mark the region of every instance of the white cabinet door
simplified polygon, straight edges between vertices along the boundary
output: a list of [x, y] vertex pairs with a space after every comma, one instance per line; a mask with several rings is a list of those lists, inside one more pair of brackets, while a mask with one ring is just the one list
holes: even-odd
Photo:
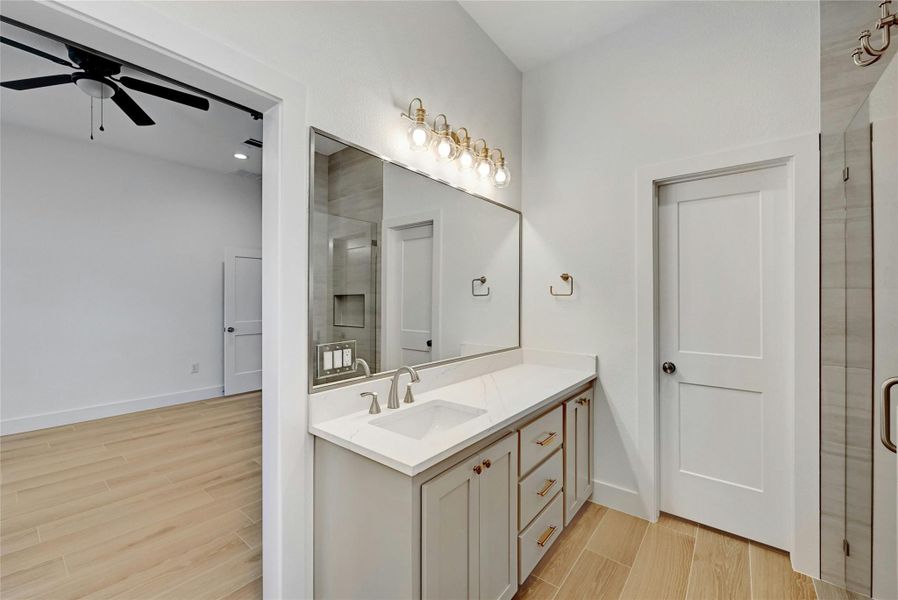
[[592, 395], [590, 391], [565, 402], [565, 438], [564, 442], [565, 462], [565, 480], [564, 487], [565, 509], [565, 524], [569, 524], [573, 517], [592, 494], [592, 429], [591, 406]]
[[486, 449], [481, 455], [480, 494], [479, 504], [480, 510], [480, 573], [479, 596], [480, 600], [510, 600], [517, 590], [516, 520], [517, 464], [517, 447], [514, 435], [510, 435]]
[[477, 598], [479, 593], [480, 540], [480, 489], [481, 479], [474, 469], [482, 471], [481, 458], [477, 455], [422, 485], [422, 599], [436, 599]]
[[517, 590], [516, 516], [517, 500], [517, 449], [515, 436], [511, 434], [481, 452], [422, 485], [422, 599], [457, 599], [510, 600]]

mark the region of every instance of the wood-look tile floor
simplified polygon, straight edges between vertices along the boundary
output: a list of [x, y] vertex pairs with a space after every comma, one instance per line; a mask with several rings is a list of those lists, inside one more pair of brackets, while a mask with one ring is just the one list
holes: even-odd
[[562, 534], [517, 593], [518, 600], [618, 599], [659, 600], [689, 599], [750, 600], [817, 599], [813, 579], [792, 571], [788, 554], [664, 514], [655, 524], [588, 502]]
[[170, 599], [261, 598], [261, 395], [257, 393], [191, 403], [0, 438], [0, 596], [6, 600], [17, 598], [80, 599], [85, 598]]

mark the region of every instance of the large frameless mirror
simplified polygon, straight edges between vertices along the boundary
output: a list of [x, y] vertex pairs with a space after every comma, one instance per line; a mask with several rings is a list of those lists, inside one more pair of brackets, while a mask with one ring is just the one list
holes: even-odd
[[519, 347], [520, 334], [521, 213], [429, 177], [313, 128], [311, 133], [310, 282], [310, 391], [365, 377], [367, 368], [372, 376], [388, 373], [403, 365], [420, 366]]

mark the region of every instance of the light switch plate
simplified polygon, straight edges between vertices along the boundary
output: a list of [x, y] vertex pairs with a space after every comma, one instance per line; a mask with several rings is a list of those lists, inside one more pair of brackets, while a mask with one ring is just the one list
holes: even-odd
[[353, 360], [356, 353], [356, 340], [347, 340], [345, 341], [322, 344], [317, 345], [316, 349], [317, 357], [317, 375], [319, 379], [324, 378], [331, 377], [353, 371]]

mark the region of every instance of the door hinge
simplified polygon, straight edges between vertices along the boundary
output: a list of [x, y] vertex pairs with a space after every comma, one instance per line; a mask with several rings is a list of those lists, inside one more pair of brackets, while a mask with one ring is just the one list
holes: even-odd
[[846, 166], [847, 167], [844, 167], [842, 172], [843, 182], [849, 180], [850, 176], [850, 168]]
[[850, 545], [847, 539], [843, 539], [843, 552], [845, 556], [850, 556]]

